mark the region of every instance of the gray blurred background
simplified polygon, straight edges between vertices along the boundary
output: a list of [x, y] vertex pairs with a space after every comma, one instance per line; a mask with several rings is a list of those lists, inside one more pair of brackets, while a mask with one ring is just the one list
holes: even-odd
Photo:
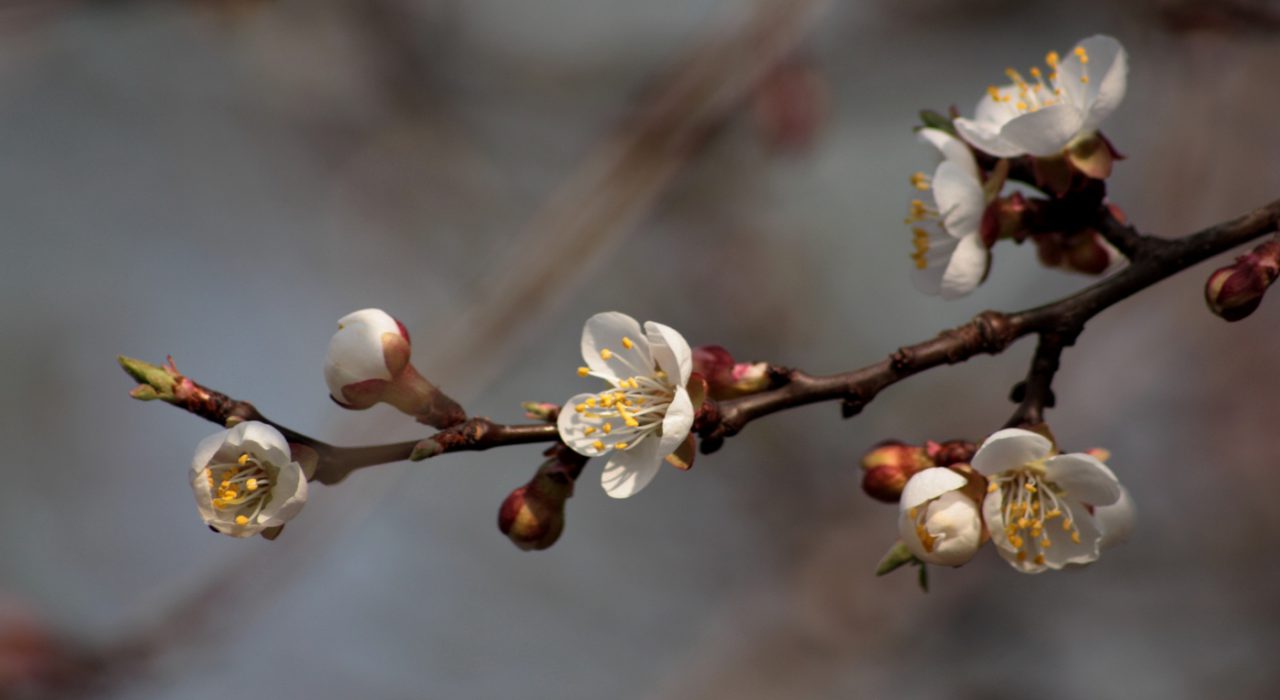
[[907, 176], [932, 162], [910, 133], [918, 108], [971, 110], [985, 86], [1097, 31], [1118, 36], [1131, 53], [1129, 96], [1104, 129], [1129, 159], [1117, 166], [1110, 193], [1143, 230], [1179, 236], [1280, 196], [1280, 8], [1269, 2], [1170, 2], [679, 0], [333, 0], [112, 2], [0, 1], [0, 377], [4, 488], [0, 489], [0, 591], [80, 648], [109, 660], [85, 693], [144, 699], [296, 698], [1273, 698], [1280, 694], [1280, 565], [1272, 550], [1280, 524], [1276, 413], [1279, 302], [1232, 326], [1205, 312], [1200, 291], [1212, 261], [1107, 311], [1065, 356], [1051, 425], [1068, 450], [1104, 446], [1141, 509], [1136, 537], [1087, 570], [1030, 577], [1015, 573], [989, 550], [961, 570], [933, 570], [932, 592], [922, 595], [909, 572], [874, 579], [875, 562], [895, 537], [895, 509], [860, 495], [858, 456], [880, 439], [981, 438], [1009, 418], [1008, 389], [1024, 375], [1030, 340], [1002, 356], [933, 371], [887, 391], [854, 421], [841, 421], [836, 405], [804, 408], [758, 422], [686, 474], [669, 470], [633, 500], [607, 499], [592, 464], [579, 483], [562, 540], [546, 553], [520, 553], [495, 528], [496, 507], [541, 461], [533, 446], [366, 470], [335, 488], [316, 487], [306, 509], [276, 543], [215, 537], [200, 524], [186, 482], [191, 449], [216, 427], [163, 405], [132, 402], [115, 354], [162, 360], [302, 431], [344, 445], [409, 439], [425, 433], [387, 408], [345, 413], [328, 401], [320, 367], [338, 316], [379, 305], [409, 325], [417, 364], [477, 414], [518, 422], [520, 400], [560, 401], [585, 387], [575, 374], [581, 321], [608, 308], [678, 327], [693, 344], [722, 343], [736, 354], [830, 373], [866, 364], [987, 308], [1017, 309], [1068, 294], [1089, 280], [1037, 268], [1031, 248], [1000, 245], [989, 282], [960, 303], [919, 296], [908, 283]]

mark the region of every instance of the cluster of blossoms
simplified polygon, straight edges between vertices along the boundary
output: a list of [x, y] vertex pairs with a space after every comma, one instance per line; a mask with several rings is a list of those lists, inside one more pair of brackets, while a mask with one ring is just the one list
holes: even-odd
[[[1104, 549], [1124, 540], [1133, 526], [1134, 510], [1127, 493], [1111, 470], [1093, 453], [1058, 454], [1052, 441], [1035, 431], [1006, 428], [988, 437], [964, 462], [950, 462], [936, 467], [920, 448], [894, 445], [893, 450], [908, 456], [892, 465], [869, 462], [869, 475], [890, 466], [913, 472], [900, 488], [899, 534], [908, 551], [922, 562], [958, 567], [970, 560], [987, 540], [993, 543], [1001, 556], [1020, 572], [1030, 573], [1092, 563]], [[882, 498], [884, 489], [871, 493]]]
[[[1074, 212], [1085, 206], [1100, 208], [1103, 189], [1094, 183], [1107, 177], [1118, 154], [1097, 128], [1116, 109], [1125, 94], [1128, 65], [1125, 49], [1112, 37], [1096, 36], [1081, 41], [1064, 58], [1054, 51], [1045, 56], [1046, 70], [1032, 66], [1028, 78], [1013, 68], [1006, 69], [1009, 84], [990, 86], [978, 102], [973, 119], [926, 113], [926, 124], [917, 137], [939, 155], [939, 162], [932, 175], [917, 171], [910, 179], [919, 196], [911, 200], [906, 222], [913, 236], [914, 284], [923, 292], [951, 299], [971, 293], [988, 275], [991, 248], [1002, 238], [1035, 240], [1042, 263], [1082, 273], [1100, 274], [1118, 265], [1123, 259], [1092, 225], [1061, 216], [1066, 201]], [[1030, 199], [1020, 191], [1002, 194], [1011, 179], [1039, 191]]]

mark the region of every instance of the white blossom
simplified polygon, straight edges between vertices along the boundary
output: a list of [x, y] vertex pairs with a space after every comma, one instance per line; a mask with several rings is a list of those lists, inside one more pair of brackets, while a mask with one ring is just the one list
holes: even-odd
[[307, 475], [300, 463], [292, 459], [289, 444], [281, 433], [273, 427], [257, 421], [247, 421], [202, 440], [197, 446], [192, 464], [191, 482], [199, 511], [205, 523], [222, 533], [235, 537], [250, 537], [268, 528], [282, 525], [300, 511], [307, 499]]
[[923, 470], [912, 476], [905, 486], [901, 495], [898, 526], [901, 539], [912, 554], [924, 562], [949, 566], [960, 566], [971, 559], [981, 544], [983, 525], [977, 504], [960, 490], [968, 483], [963, 476], [949, 469], [936, 467]]
[[650, 321], [641, 326], [634, 318], [618, 312], [595, 314], [586, 322], [580, 344], [585, 365], [578, 370], [580, 377], [592, 376], [608, 382], [610, 387], [600, 392], [579, 394], [571, 398], [559, 413], [558, 428], [562, 440], [575, 451], [589, 457], [608, 456], [602, 475], [602, 485], [610, 497], [625, 498], [639, 492], [653, 479], [665, 458], [685, 442], [692, 426], [695, 410], [686, 386], [692, 371], [692, 353], [685, 339], [675, 329]]
[[906, 222], [911, 228], [913, 236], [913, 284], [922, 292], [952, 300], [974, 291], [985, 276], [989, 260], [989, 252], [981, 237], [981, 222], [988, 202], [973, 155], [965, 143], [940, 129], [926, 128], [919, 131], [918, 138], [938, 150], [942, 158], [931, 177], [921, 172], [912, 176], [912, 184], [928, 199], [913, 198]]
[[1118, 41], [1109, 36], [1097, 35], [1080, 41], [1063, 59], [1053, 50], [1046, 55], [1047, 74], [1036, 67], [1031, 68], [1028, 79], [1011, 67], [1005, 71], [1011, 83], [1001, 86], [991, 85], [977, 104], [974, 119], [958, 118], [953, 122], [959, 134], [973, 146], [994, 156], [1005, 158], [1027, 154], [1040, 157], [1057, 155], [1078, 139], [1092, 135], [1106, 117], [1118, 107], [1126, 92], [1128, 64], [1126, 52]]
[[334, 400], [345, 406], [367, 408], [374, 401], [368, 397], [374, 395], [404, 368], [409, 359], [409, 334], [398, 321], [381, 309], [368, 308], [351, 313], [338, 320], [338, 330], [330, 341], [324, 368], [325, 379]]
[[983, 512], [988, 530], [1001, 555], [1016, 569], [1025, 573], [1037, 573], [1050, 569], [1060, 569], [1069, 564], [1086, 564], [1098, 559], [1104, 534], [1089, 506], [1100, 509], [1116, 504], [1121, 499], [1122, 489], [1114, 473], [1094, 456], [1084, 453], [1058, 454], [1050, 440], [1036, 433], [1020, 429], [1004, 429], [990, 436], [974, 455], [970, 465], [989, 479], [989, 489], [983, 503]]

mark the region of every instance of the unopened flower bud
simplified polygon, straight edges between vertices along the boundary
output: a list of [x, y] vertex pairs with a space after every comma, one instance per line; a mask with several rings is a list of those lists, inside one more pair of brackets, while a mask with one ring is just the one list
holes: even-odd
[[862, 489], [871, 497], [884, 502], [897, 502], [907, 482], [916, 472], [935, 465], [924, 448], [910, 445], [896, 441], [887, 441], [871, 449], [862, 459], [862, 466], [864, 470]]
[[1034, 236], [1039, 260], [1047, 267], [1054, 267], [1073, 272], [1090, 275], [1097, 275], [1105, 273], [1124, 259], [1122, 254], [1095, 230], [1087, 229], [1070, 234], [1053, 233], [1042, 233]]
[[498, 515], [498, 528], [519, 548], [526, 551], [547, 549], [555, 543], [562, 533], [565, 525], [565, 503], [573, 493], [574, 482], [584, 460], [578, 461], [570, 455], [568, 464], [557, 456], [544, 463], [529, 482], [513, 490], [501, 505]]
[[1239, 257], [1234, 264], [1219, 269], [1210, 275], [1205, 288], [1206, 302], [1213, 313], [1230, 322], [1241, 320], [1251, 314], [1259, 305], [1268, 288], [1280, 273], [1280, 241], [1273, 240], [1262, 244], [1247, 255]]
[[380, 309], [364, 309], [351, 313], [339, 320], [337, 333], [332, 337], [326, 358], [324, 373], [333, 400], [345, 408], [363, 410], [381, 402], [389, 404], [423, 423], [440, 429], [465, 421], [465, 414], [459, 405], [437, 388], [417, 371], [410, 362], [411, 346], [409, 335], [404, 325]]
[[736, 362], [731, 354], [723, 347], [716, 345], [705, 345], [693, 349], [693, 370], [705, 379], [710, 397], [717, 400], [732, 398], [758, 392], [768, 388], [771, 381], [769, 363], [744, 363]]
[[972, 558], [982, 542], [983, 524], [977, 503], [962, 491], [969, 481], [963, 476], [945, 468], [929, 468], [913, 476], [902, 493], [899, 516], [899, 534], [907, 548], [920, 560], [930, 563], [948, 566], [960, 566]]
[[972, 458], [977, 449], [977, 444], [964, 440], [951, 440], [940, 443], [929, 440], [926, 444], [926, 452], [936, 466], [946, 467], [958, 464], [967, 464]]

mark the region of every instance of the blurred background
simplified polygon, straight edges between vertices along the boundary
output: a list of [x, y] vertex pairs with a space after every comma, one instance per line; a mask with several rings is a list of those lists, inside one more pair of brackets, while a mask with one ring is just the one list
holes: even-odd
[[256, 0], [146, 1], [0, 0], [0, 378], [3, 487], [0, 498], [0, 697], [43, 697], [26, 681], [64, 644], [82, 659], [63, 695], [143, 699], [288, 698], [1274, 698], [1280, 691], [1280, 563], [1269, 550], [1280, 524], [1275, 430], [1280, 303], [1231, 326], [1205, 312], [1201, 293], [1211, 261], [1105, 312], [1065, 355], [1050, 424], [1068, 450], [1103, 446], [1141, 509], [1135, 538], [1082, 572], [1018, 575], [989, 550], [960, 570], [935, 569], [926, 595], [907, 571], [875, 579], [875, 562], [896, 537], [895, 510], [860, 494], [858, 457], [879, 439], [982, 438], [1009, 418], [1008, 389], [1024, 375], [1032, 344], [923, 375], [887, 391], [854, 420], [841, 421], [837, 405], [807, 407], [758, 422], [686, 473], [669, 470], [633, 500], [607, 499], [590, 464], [569, 504], [566, 534], [547, 552], [519, 552], [495, 528], [497, 506], [541, 462], [536, 446], [379, 467], [322, 488], [277, 542], [216, 537], [200, 523], [186, 482], [191, 449], [216, 427], [164, 405], [132, 402], [114, 355], [175, 359], [181, 370], [298, 430], [342, 445], [411, 439], [425, 432], [387, 408], [345, 413], [328, 401], [320, 367], [337, 318], [356, 308], [382, 306], [411, 328], [416, 364], [476, 414], [519, 422], [521, 400], [560, 401], [585, 387], [575, 374], [582, 320], [609, 308], [678, 327], [693, 344], [722, 343], [742, 360], [768, 360], [826, 374], [867, 364], [988, 308], [1019, 309], [1070, 293], [1090, 280], [1038, 268], [1030, 246], [1000, 245], [988, 283], [954, 304], [917, 294], [908, 282], [907, 175], [933, 162], [910, 134], [919, 108], [970, 110], [987, 85], [1095, 32], [1114, 34], [1130, 51], [1129, 95], [1105, 131], [1130, 159], [1118, 165], [1109, 191], [1141, 229], [1176, 236], [1239, 214], [1280, 195], [1280, 3], [1243, 0], [1042, 1], [576, 0]]

